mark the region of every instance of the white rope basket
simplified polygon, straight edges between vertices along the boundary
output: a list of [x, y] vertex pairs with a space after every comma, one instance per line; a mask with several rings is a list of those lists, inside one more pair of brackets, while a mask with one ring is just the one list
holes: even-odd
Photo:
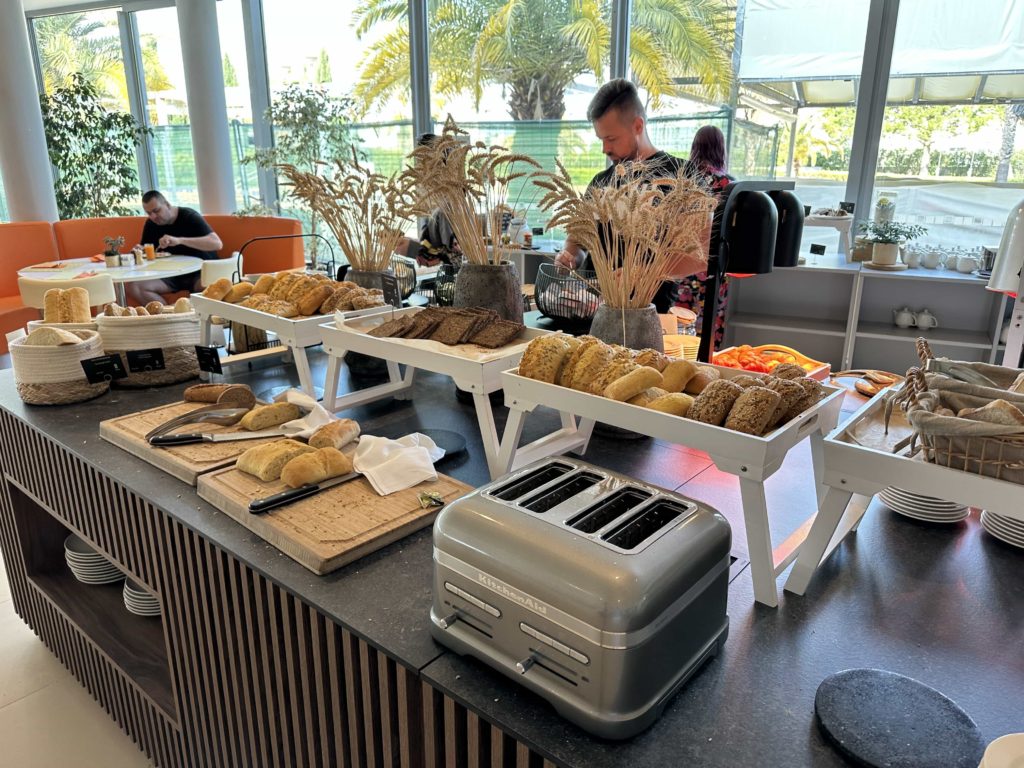
[[10, 350], [16, 387], [20, 397], [27, 403], [42, 405], [51, 405], [75, 403], [90, 399], [108, 391], [109, 383], [90, 384], [81, 365], [82, 360], [103, 355], [102, 340], [97, 332], [88, 330], [71, 331], [82, 339], [81, 343], [55, 346], [34, 346], [25, 344], [25, 336], [10, 343]]
[[[115, 382], [118, 386], [131, 387], [146, 387], [179, 383], [196, 377], [200, 374], [194, 347], [200, 342], [198, 315], [194, 311], [185, 313], [166, 313], [152, 316], [118, 317], [98, 316], [96, 319], [106, 354], [121, 354], [128, 376]], [[124, 352], [153, 349], [162, 349], [165, 366], [163, 370], [131, 372]]]

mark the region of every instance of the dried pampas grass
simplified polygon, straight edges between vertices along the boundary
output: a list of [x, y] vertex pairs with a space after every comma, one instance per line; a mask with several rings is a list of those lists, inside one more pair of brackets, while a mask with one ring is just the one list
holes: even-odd
[[613, 309], [634, 309], [649, 306], [664, 279], [670, 278], [680, 262], [692, 264], [694, 273], [707, 265], [711, 218], [718, 202], [704, 182], [681, 171], [663, 178], [653, 177], [650, 169], [642, 161], [618, 164], [613, 184], [593, 188], [582, 194], [574, 187], [567, 171], [559, 160], [557, 173], [543, 172], [535, 174], [534, 183], [544, 191], [539, 204], [542, 209], [553, 211], [548, 228], [563, 227], [569, 236], [590, 254], [604, 302]]
[[349, 264], [354, 270], [374, 272], [387, 270], [406, 229], [412, 224], [415, 215], [412, 195], [401, 176], [386, 177], [371, 171], [360, 163], [354, 149], [352, 159], [346, 162], [336, 161], [334, 174], [330, 178], [303, 171], [290, 164], [277, 165], [291, 188], [293, 196], [305, 202], [330, 228]]
[[502, 147], [481, 142], [469, 143], [465, 134], [449, 115], [441, 135], [429, 144], [416, 148], [409, 156], [411, 163], [403, 174], [404, 181], [416, 191], [415, 213], [428, 217], [436, 210], [446, 217], [467, 262], [478, 265], [497, 264], [501, 262], [500, 243], [490, 253], [486, 233], [491, 233], [495, 242], [500, 238], [503, 213], [514, 213], [518, 200], [510, 204], [508, 197], [511, 185], [518, 180], [528, 177], [530, 168], [540, 168], [539, 164], [527, 155], [513, 153]]

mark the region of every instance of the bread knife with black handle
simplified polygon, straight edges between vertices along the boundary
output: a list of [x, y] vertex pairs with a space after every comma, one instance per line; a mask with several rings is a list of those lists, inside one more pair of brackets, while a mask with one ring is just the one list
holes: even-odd
[[326, 480], [318, 484], [307, 484], [280, 492], [263, 498], [251, 501], [249, 505], [249, 513], [260, 514], [300, 499], [308, 497], [330, 488], [358, 477], [359, 473], [354, 472]]
[[275, 437], [284, 437], [290, 434], [280, 430], [265, 430], [267, 431], [247, 432], [210, 433], [186, 433], [155, 436], [149, 439], [149, 444], [158, 447], [163, 447], [204, 442], [222, 442], [246, 440]]

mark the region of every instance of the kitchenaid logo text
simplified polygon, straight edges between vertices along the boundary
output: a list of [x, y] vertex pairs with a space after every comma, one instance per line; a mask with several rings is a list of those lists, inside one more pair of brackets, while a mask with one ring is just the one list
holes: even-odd
[[478, 582], [508, 599], [545, 616], [548, 611], [548, 606], [535, 600], [528, 596], [519, 593], [511, 589], [504, 584], [483, 573], [478, 573]]

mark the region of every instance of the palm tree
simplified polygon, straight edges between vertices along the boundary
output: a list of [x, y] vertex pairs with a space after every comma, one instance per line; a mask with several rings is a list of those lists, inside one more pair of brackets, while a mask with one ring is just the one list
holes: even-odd
[[[564, 91], [581, 75], [590, 71], [600, 80], [604, 75], [611, 38], [609, 0], [429, 0], [428, 8], [431, 37], [430, 62], [434, 90], [445, 97], [470, 92], [479, 104], [485, 85], [501, 84], [513, 120], [559, 119], [564, 115]], [[732, 13], [724, 0], [635, 0], [630, 37], [630, 65], [638, 85], [647, 90], [653, 107], [663, 98], [688, 92], [719, 99], [728, 96], [732, 75], [730, 55]], [[408, 3], [403, 0], [360, 0], [353, 18], [360, 37], [381, 23], [393, 26], [368, 48], [355, 92], [364, 114], [375, 103], [404, 94], [409, 80], [409, 50], [406, 24], [394, 24], [407, 16]]]
[[1018, 121], [1024, 120], [1024, 104], [1006, 104], [1002, 130], [1002, 136], [995, 179], [996, 183], [1006, 183], [1009, 178], [1011, 161], [1015, 144], [1016, 131]]

